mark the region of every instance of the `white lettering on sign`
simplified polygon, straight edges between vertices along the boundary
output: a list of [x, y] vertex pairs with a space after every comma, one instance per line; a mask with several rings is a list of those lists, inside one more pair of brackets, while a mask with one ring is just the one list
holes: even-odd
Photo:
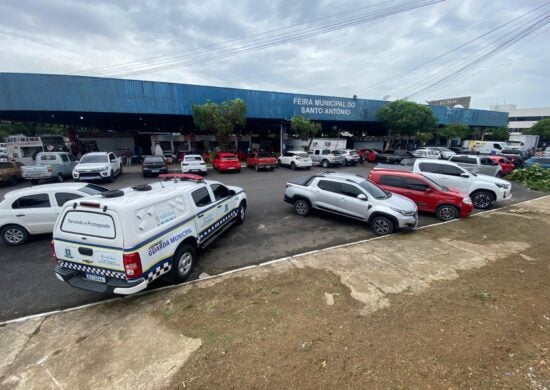
[[109, 216], [110, 215], [90, 212], [72, 211], [68, 211], [63, 221], [61, 228], [63, 231], [78, 234], [89, 235], [106, 238], [115, 238], [115, 232], [113, 219]]
[[351, 115], [352, 109], [356, 109], [356, 102], [352, 101], [332, 99], [316, 99], [295, 97], [293, 100], [293, 104], [300, 107], [300, 114], [313, 114], [336, 115], [342, 115], [347, 116]]

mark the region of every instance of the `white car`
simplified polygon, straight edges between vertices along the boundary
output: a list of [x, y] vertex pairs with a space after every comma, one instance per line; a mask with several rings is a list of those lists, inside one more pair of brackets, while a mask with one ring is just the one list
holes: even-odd
[[68, 201], [75, 199], [99, 194], [108, 190], [106, 188], [92, 184], [68, 183], [61, 183], [57, 184], [49, 184], [11, 191], [5, 194], [5, 198], [0, 204], [0, 234], [3, 241], [8, 245], [12, 246], [24, 244], [28, 241], [30, 235], [49, 233], [53, 231], [54, 225], [63, 205]]
[[361, 158], [360, 156], [355, 149], [346, 149], [341, 151], [341, 154], [344, 158], [344, 165], [349, 165], [354, 166], [359, 162]]
[[114, 181], [114, 178], [122, 173], [122, 159], [111, 152], [91, 152], [93, 153], [88, 153], [81, 157], [78, 163], [74, 168], [72, 174], [74, 181], [87, 180], [100, 180], [105, 179], [110, 181]]
[[185, 155], [181, 163], [181, 167], [182, 173], [196, 173], [205, 176], [207, 175], [207, 169], [206, 164], [204, 160], [201, 155], [195, 154], [188, 154], [190, 155]]
[[289, 167], [294, 170], [294, 169], [299, 168], [310, 169], [312, 166], [312, 160], [307, 152], [297, 150], [295, 151], [287, 151], [282, 155], [278, 158], [278, 166], [285, 166]]

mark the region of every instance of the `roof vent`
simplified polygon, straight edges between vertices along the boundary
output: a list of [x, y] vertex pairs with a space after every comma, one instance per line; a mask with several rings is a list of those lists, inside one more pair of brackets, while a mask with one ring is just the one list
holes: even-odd
[[139, 185], [132, 187], [133, 190], [138, 191], [148, 191], [152, 190], [152, 189], [151, 185], [147, 184], [143, 184]]
[[101, 193], [102, 196], [106, 198], [111, 198], [120, 197], [124, 195], [124, 192], [121, 190], [112, 190], [108, 191]]

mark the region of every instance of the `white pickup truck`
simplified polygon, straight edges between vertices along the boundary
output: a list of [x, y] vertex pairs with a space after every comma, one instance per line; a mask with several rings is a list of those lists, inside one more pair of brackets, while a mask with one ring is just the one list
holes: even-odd
[[475, 207], [479, 209], [488, 209], [493, 203], [506, 200], [511, 200], [511, 183], [505, 180], [486, 175], [478, 174], [469, 171], [453, 162], [443, 160], [421, 159], [416, 159], [412, 166], [400, 166], [384, 164], [377, 165], [374, 169], [394, 169], [411, 171], [420, 173], [441, 185], [459, 190], [470, 195], [472, 201]]
[[244, 222], [247, 203], [246, 194], [241, 187], [227, 186], [215, 181], [205, 180], [200, 176], [188, 174], [167, 174], [177, 179], [172, 181], [162, 182], [105, 192], [100, 195], [67, 202], [55, 225], [52, 244], [58, 264], [55, 270], [57, 278], [77, 288], [99, 292], [113, 292], [117, 294], [132, 294], [143, 290], [154, 280], [164, 275], [175, 281], [183, 281], [190, 275], [196, 260], [197, 252], [212, 242], [231, 226]]
[[122, 174], [122, 159], [111, 152], [94, 152], [85, 154], [74, 168], [72, 172], [72, 176], [75, 181], [94, 180], [103, 180], [114, 181], [115, 177]]
[[70, 178], [73, 170], [77, 162], [76, 158], [72, 154], [65, 152], [41, 152], [36, 155], [36, 165], [22, 166], [22, 177], [33, 184], [37, 184], [41, 180], [55, 180], [61, 183], [66, 178]]

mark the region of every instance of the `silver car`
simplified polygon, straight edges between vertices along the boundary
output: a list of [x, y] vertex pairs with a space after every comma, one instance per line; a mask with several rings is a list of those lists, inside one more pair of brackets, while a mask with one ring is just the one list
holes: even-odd
[[332, 213], [367, 222], [378, 236], [389, 234], [399, 229], [413, 229], [417, 227], [418, 219], [417, 206], [413, 201], [405, 197], [384, 190], [362, 176], [343, 173], [324, 172], [313, 176], [298, 177], [290, 180], [286, 183], [284, 199], [287, 203], [293, 204], [296, 212], [302, 216], [306, 216], [314, 209]]

